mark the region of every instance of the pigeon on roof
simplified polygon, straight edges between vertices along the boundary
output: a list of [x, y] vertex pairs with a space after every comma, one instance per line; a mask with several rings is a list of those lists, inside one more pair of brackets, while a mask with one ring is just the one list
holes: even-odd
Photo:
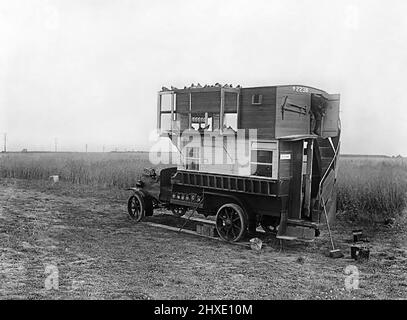
[[169, 91], [169, 89], [167, 87], [163, 86], [162, 89], [162, 91]]

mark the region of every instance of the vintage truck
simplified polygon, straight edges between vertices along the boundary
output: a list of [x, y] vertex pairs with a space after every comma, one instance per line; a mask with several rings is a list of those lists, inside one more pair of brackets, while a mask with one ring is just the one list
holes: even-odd
[[157, 126], [162, 137], [168, 137], [179, 152], [179, 158], [176, 166], [170, 166], [157, 172], [153, 169], [146, 170], [142, 179], [137, 182], [128, 201], [128, 214], [137, 223], [147, 216], [151, 216], [156, 208], [166, 208], [181, 217], [190, 209], [206, 216], [215, 216], [216, 230], [221, 238], [228, 241], [237, 241], [254, 232], [259, 225], [267, 232], [275, 232], [278, 239], [311, 241], [319, 234], [319, 224], [333, 219], [336, 211], [336, 180], [340, 141], [339, 96], [308, 86], [294, 85], [246, 87], [216, 84], [212, 85], [165, 89], [158, 92], [157, 115]]

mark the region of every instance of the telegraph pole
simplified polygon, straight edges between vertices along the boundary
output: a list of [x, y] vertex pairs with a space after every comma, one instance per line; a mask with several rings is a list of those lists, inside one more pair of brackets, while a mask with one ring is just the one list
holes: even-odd
[[4, 151], [6, 154], [7, 150], [7, 133], [4, 133]]
[[85, 146], [85, 150], [87, 154], [88, 147], [87, 143]]

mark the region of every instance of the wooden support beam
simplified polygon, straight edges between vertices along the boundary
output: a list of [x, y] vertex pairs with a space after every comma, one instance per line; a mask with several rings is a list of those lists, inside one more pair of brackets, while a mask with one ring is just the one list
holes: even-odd
[[189, 96], [189, 122], [188, 129], [190, 129], [192, 124], [192, 94], [190, 91]]
[[237, 117], [237, 129], [240, 129], [241, 127], [241, 122], [240, 105], [240, 90], [237, 94], [237, 99], [236, 103], [237, 103], [236, 107]]
[[161, 126], [161, 95], [159, 92], [157, 99], [157, 129], [160, 130]]
[[223, 133], [224, 119], [224, 114], [225, 96], [225, 92], [223, 88], [221, 90], [220, 114], [220, 132]]
[[307, 161], [306, 174], [304, 183], [305, 183], [304, 205], [304, 215], [308, 217], [309, 217], [311, 210], [310, 211], [311, 201], [311, 185], [312, 175], [313, 153], [314, 141], [313, 139], [309, 139], [307, 145]]
[[171, 132], [173, 132], [173, 128], [174, 114], [174, 105], [175, 99], [174, 101], [175, 94], [173, 93], [171, 93], [171, 118], [170, 125], [171, 123], [170, 129], [171, 127]]

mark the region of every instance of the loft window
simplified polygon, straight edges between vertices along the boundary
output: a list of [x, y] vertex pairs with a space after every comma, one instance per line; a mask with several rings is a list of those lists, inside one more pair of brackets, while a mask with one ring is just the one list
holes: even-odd
[[160, 128], [160, 129], [165, 131], [173, 129], [172, 128], [172, 126], [171, 113], [161, 113]]
[[260, 105], [262, 104], [263, 96], [262, 94], [255, 94], [253, 95], [252, 96], [252, 105]]
[[187, 147], [186, 150], [185, 162], [185, 166], [186, 170], [194, 170], [198, 171], [199, 169], [199, 148], [197, 147]]
[[226, 128], [230, 128], [236, 131], [237, 131], [237, 113], [225, 113], [224, 116], [224, 127]]
[[177, 120], [176, 110], [174, 102], [175, 102], [175, 94], [171, 93], [159, 93], [159, 116], [159, 121], [158, 126], [160, 130], [166, 131], [170, 131], [177, 127], [177, 123], [175, 123]]
[[272, 176], [273, 155], [273, 151], [265, 150], [252, 150], [251, 163], [251, 174], [257, 176], [273, 177]]
[[274, 142], [257, 142], [252, 144], [250, 162], [250, 169], [251, 175], [255, 176], [259, 176], [273, 178], [277, 178], [277, 163], [276, 155], [277, 157], [277, 144]]
[[171, 112], [172, 106], [172, 94], [162, 94], [161, 97], [161, 111], [167, 112]]

